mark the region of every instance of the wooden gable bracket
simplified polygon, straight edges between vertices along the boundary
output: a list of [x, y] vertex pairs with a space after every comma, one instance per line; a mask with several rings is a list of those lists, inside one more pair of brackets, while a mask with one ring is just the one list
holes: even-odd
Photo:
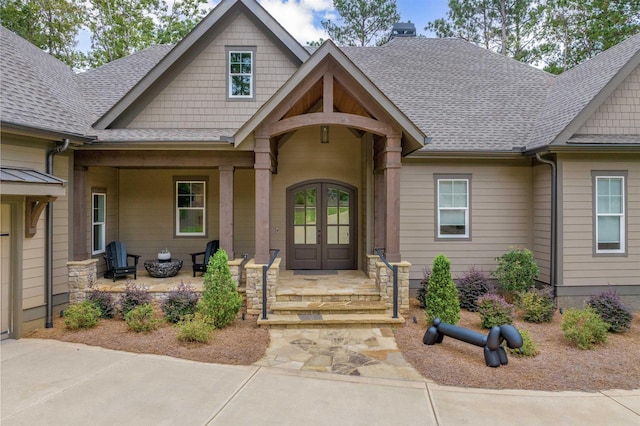
[[25, 232], [25, 238], [31, 238], [35, 236], [37, 229], [37, 224], [42, 212], [49, 203], [55, 201], [58, 197], [46, 196], [40, 197], [26, 197]]

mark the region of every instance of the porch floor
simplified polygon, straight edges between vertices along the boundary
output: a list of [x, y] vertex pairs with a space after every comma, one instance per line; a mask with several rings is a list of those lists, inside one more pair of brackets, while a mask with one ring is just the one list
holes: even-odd
[[131, 282], [139, 286], [143, 286], [147, 288], [149, 292], [156, 293], [165, 293], [176, 287], [182, 282], [194, 286], [197, 291], [201, 291], [203, 286], [203, 278], [201, 273], [197, 273], [194, 278], [192, 270], [188, 269], [179, 271], [176, 276], [164, 278], [155, 278], [150, 276], [147, 271], [143, 270], [138, 272], [136, 281], [131, 275], [126, 278], [118, 278], [115, 282], [110, 278], [105, 278], [100, 274], [96, 282], [96, 288], [103, 291], [120, 292], [124, 291], [127, 282]]

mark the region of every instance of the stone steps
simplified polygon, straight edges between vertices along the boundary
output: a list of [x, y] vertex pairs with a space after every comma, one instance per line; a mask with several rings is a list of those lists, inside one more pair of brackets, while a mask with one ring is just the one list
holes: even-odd
[[288, 315], [309, 314], [321, 314], [325, 315], [330, 314], [384, 314], [386, 310], [386, 302], [378, 301], [354, 300], [356, 301], [346, 300], [348, 301], [332, 301], [326, 302], [304, 301], [277, 301], [271, 304], [271, 309], [274, 314]]
[[401, 316], [394, 318], [389, 314], [359, 314], [355, 313], [331, 314], [277, 314], [273, 313], [268, 315], [268, 320], [258, 319], [258, 325], [274, 328], [342, 328], [346, 327], [353, 328], [362, 328], [385, 327], [404, 324], [405, 319]]

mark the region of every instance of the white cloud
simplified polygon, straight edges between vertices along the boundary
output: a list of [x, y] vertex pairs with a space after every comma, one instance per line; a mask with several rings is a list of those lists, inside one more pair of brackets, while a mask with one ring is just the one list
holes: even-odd
[[261, 0], [260, 3], [292, 36], [302, 44], [312, 41], [318, 41], [320, 38], [327, 39], [328, 37], [321, 25], [318, 17], [324, 17], [328, 11], [333, 10], [332, 1], [324, 0], [292, 0], [288, 1], [276, 0]]

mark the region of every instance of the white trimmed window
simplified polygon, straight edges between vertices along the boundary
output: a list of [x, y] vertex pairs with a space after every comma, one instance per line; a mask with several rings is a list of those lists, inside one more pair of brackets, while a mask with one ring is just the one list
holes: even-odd
[[228, 96], [233, 99], [240, 98], [254, 98], [254, 52], [250, 50], [228, 50]]
[[597, 175], [595, 180], [595, 253], [625, 253], [625, 176]]
[[437, 178], [437, 238], [470, 238], [469, 213], [469, 179], [447, 178]]
[[106, 221], [106, 193], [98, 192], [92, 192], [92, 253], [93, 255], [105, 252]]
[[202, 236], [206, 235], [205, 221], [206, 215], [205, 207], [206, 205], [206, 181], [201, 181], [176, 180], [176, 236]]

